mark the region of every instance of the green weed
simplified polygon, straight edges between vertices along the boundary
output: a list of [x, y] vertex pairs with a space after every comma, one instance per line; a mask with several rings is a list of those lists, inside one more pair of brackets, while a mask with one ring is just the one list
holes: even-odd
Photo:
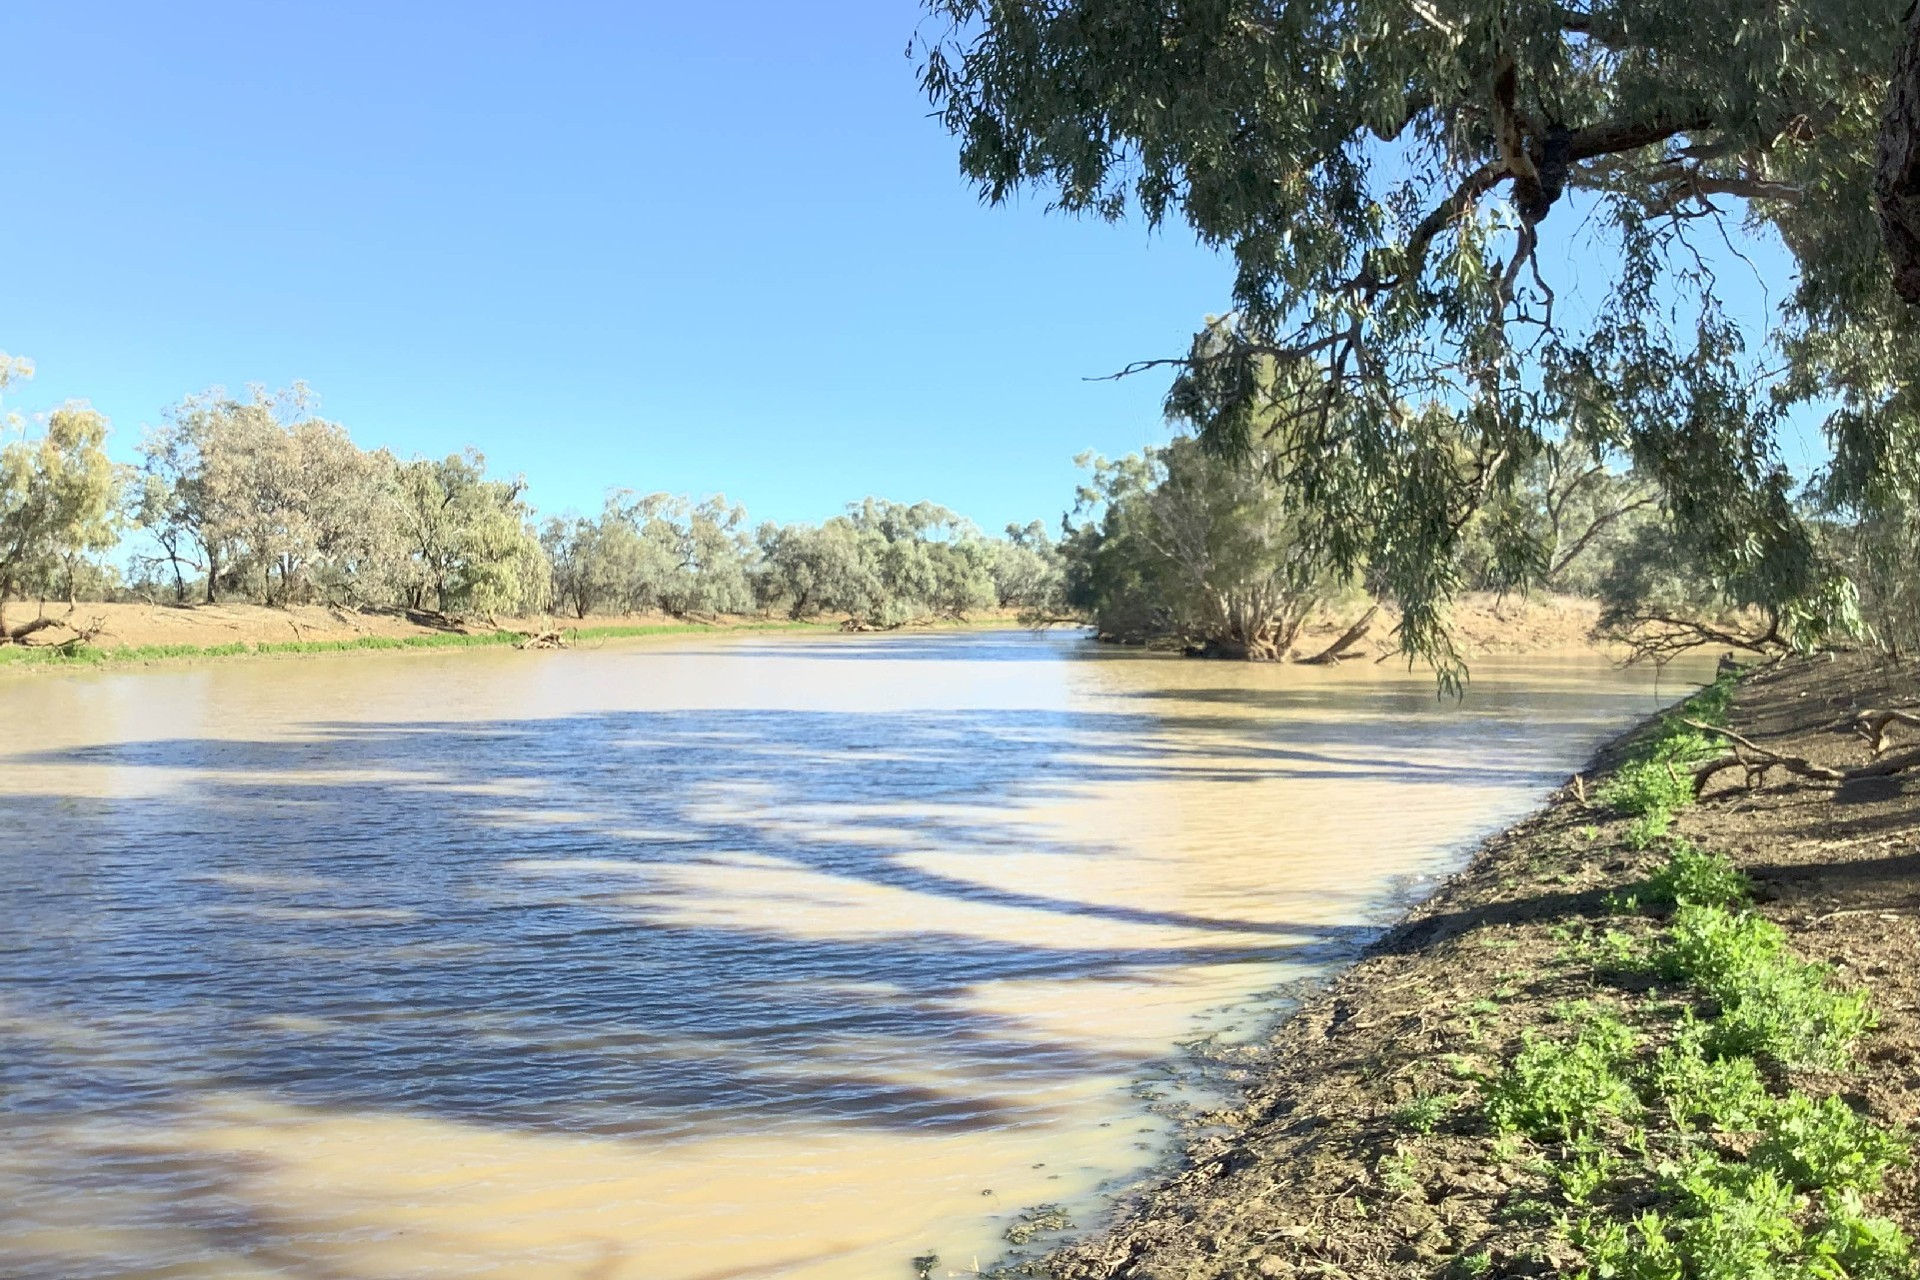
[[1636, 820], [1629, 828], [1628, 841], [1637, 847], [1646, 848], [1669, 830], [1674, 812], [1694, 802], [1692, 768], [1722, 754], [1722, 744], [1713, 736], [1685, 722], [1691, 720], [1706, 724], [1723, 724], [1738, 680], [1731, 673], [1687, 699], [1676, 711], [1661, 717], [1654, 730], [1637, 742], [1628, 757], [1598, 794], [1602, 802]]
[[1675, 839], [1667, 864], [1640, 888], [1640, 897], [1647, 903], [1728, 907], [1749, 901], [1752, 890], [1752, 882], [1723, 855], [1702, 850], [1687, 841]]
[[1683, 905], [1675, 913], [1672, 938], [1655, 959], [1663, 975], [1690, 983], [1720, 1004], [1721, 1012], [1708, 1039], [1707, 1050], [1717, 1055], [1762, 1054], [1792, 1065], [1838, 1065], [1846, 1060], [1851, 1043], [1874, 1024], [1866, 993], [1834, 991], [1826, 967], [1800, 961], [1787, 950], [1785, 935], [1777, 926], [1756, 916], [1715, 907]]
[[1417, 1095], [1395, 1111], [1393, 1118], [1400, 1125], [1420, 1133], [1429, 1134], [1456, 1108], [1462, 1099], [1462, 1094], [1444, 1092]]
[[1612, 1182], [1619, 1169], [1619, 1161], [1602, 1149], [1590, 1148], [1579, 1151], [1566, 1163], [1556, 1170], [1555, 1176], [1562, 1192], [1569, 1202], [1576, 1204], [1588, 1203], [1605, 1187]]
[[1523, 1047], [1506, 1073], [1489, 1086], [1486, 1111], [1495, 1129], [1523, 1133], [1536, 1139], [1559, 1137], [1573, 1140], [1589, 1132], [1601, 1118], [1628, 1115], [1639, 1103], [1622, 1070], [1635, 1046], [1634, 1032], [1608, 1014], [1597, 1013], [1569, 1040], [1552, 1040], [1530, 1031], [1525, 1034]]
[[1712, 1029], [1688, 1016], [1673, 1041], [1656, 1056], [1649, 1075], [1652, 1090], [1678, 1130], [1684, 1132], [1697, 1128], [1723, 1132], [1740, 1132], [1755, 1128], [1772, 1103], [1756, 1064], [1747, 1057], [1712, 1058], [1705, 1050]]
[[1806, 1251], [1810, 1259], [1808, 1274], [1815, 1277], [1844, 1276], [1851, 1280], [1912, 1280], [1915, 1270], [1912, 1243], [1891, 1220], [1866, 1214], [1857, 1192], [1849, 1189], [1825, 1197], [1821, 1224], [1807, 1236]]
[[1576, 1222], [1563, 1221], [1562, 1232], [1583, 1252], [1590, 1266], [1579, 1275], [1595, 1280], [1682, 1280], [1684, 1273], [1679, 1251], [1669, 1237], [1667, 1220], [1657, 1211], [1647, 1211], [1630, 1222], [1588, 1216]]
[[1794, 1217], [1798, 1197], [1770, 1170], [1744, 1167], [1704, 1155], [1679, 1173], [1675, 1186], [1683, 1201], [1678, 1218], [1678, 1248], [1689, 1275], [1705, 1280], [1758, 1280], [1799, 1275], [1792, 1261], [1803, 1249], [1804, 1236]]
[[1898, 1136], [1857, 1113], [1839, 1097], [1812, 1098], [1796, 1094], [1777, 1103], [1768, 1119], [1766, 1136], [1749, 1158], [1755, 1166], [1775, 1170], [1784, 1180], [1803, 1190], [1819, 1189], [1865, 1191], [1876, 1190], [1887, 1167], [1906, 1160], [1907, 1144]]
[[1410, 1195], [1420, 1191], [1421, 1184], [1416, 1172], [1418, 1162], [1411, 1153], [1397, 1153], [1381, 1158], [1377, 1166], [1381, 1184], [1386, 1190], [1402, 1195]]
[[1455, 1270], [1457, 1274], [1468, 1277], [1479, 1277], [1489, 1275], [1493, 1265], [1490, 1251], [1479, 1251], [1474, 1253], [1459, 1256], [1455, 1261]]

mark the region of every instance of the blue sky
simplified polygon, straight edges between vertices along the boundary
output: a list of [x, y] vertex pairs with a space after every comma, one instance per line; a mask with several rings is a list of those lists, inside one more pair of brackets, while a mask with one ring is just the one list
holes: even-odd
[[83, 396], [112, 417], [121, 455], [170, 402], [205, 386], [308, 381], [360, 443], [434, 455], [476, 443], [502, 471], [524, 473], [541, 508], [596, 507], [608, 485], [729, 494], [759, 518], [820, 518], [867, 494], [945, 502], [988, 526], [1057, 514], [1071, 499], [1076, 451], [1124, 452], [1164, 436], [1157, 407], [1165, 380], [1084, 381], [1139, 357], [1174, 353], [1227, 292], [1227, 267], [1183, 237], [1046, 215], [1041, 205], [984, 210], [958, 175], [953, 144], [926, 113], [905, 48], [920, 18], [909, 0], [836, 0], [832, 5], [739, 4], [721, 22], [697, 5], [23, 4], [9, 12], [0, 117], [7, 120], [7, 267], [0, 288], [0, 349], [34, 357], [40, 373], [9, 401], [28, 410]]
[[1226, 303], [1229, 267], [1185, 237], [1046, 214], [1040, 201], [986, 210], [958, 175], [953, 143], [927, 115], [905, 48], [921, 17], [911, 0], [734, 4], [721, 22], [699, 6], [659, 4], [93, 4], [71, 1], [10, 12], [0, 106], [7, 128], [6, 273], [0, 287], [0, 348], [35, 358], [40, 374], [10, 401], [27, 410], [85, 397], [112, 417], [122, 457], [169, 403], [206, 386], [307, 381], [362, 444], [435, 455], [478, 444], [500, 471], [524, 474], [541, 509], [594, 508], [609, 485], [729, 495], [761, 519], [818, 519], [867, 494], [944, 502], [993, 529], [1011, 520], [1054, 519], [1071, 500], [1077, 451], [1126, 452], [1161, 438], [1162, 375], [1087, 382], [1136, 358], [1177, 353], [1203, 316]]

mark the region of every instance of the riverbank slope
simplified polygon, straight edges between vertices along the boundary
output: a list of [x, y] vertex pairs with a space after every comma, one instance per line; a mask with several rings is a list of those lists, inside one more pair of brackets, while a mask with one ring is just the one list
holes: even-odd
[[[596, 640], [734, 630], [839, 631], [840, 618], [798, 622], [787, 619], [728, 615], [695, 620], [663, 614], [596, 614], [583, 619], [545, 616], [497, 619], [453, 618], [416, 611], [303, 605], [275, 607], [246, 603], [197, 604], [84, 602], [74, 605], [10, 606], [10, 626], [42, 618], [48, 623], [20, 644], [0, 647], [0, 665], [32, 665], [72, 655], [77, 647], [86, 660], [115, 662], [358, 649], [427, 648], [519, 643], [529, 636], [550, 631]], [[1467, 655], [1528, 653], [1601, 648], [1591, 635], [1599, 613], [1596, 602], [1574, 597], [1499, 597], [1482, 593], [1463, 597], [1454, 612], [1457, 637]], [[1396, 613], [1389, 606], [1376, 611], [1363, 638], [1344, 653], [1347, 660], [1371, 660], [1395, 654]], [[1327, 611], [1311, 620], [1302, 637], [1301, 650], [1312, 653], [1340, 636], [1365, 612], [1365, 604]], [[988, 611], [961, 623], [942, 621], [911, 627], [1020, 626], [1017, 610]]]
[[[1901, 1157], [1899, 1131], [1920, 1122], [1920, 772], [1828, 784], [1773, 767], [1749, 790], [1741, 768], [1717, 774], [1697, 803], [1648, 807], [1609, 771], [1640, 787], [1691, 778], [1650, 755], [1653, 732], [1693, 733], [1673, 720], [1609, 750], [1595, 775], [1561, 791], [1543, 812], [1488, 842], [1472, 863], [1285, 1023], [1250, 1063], [1246, 1102], [1190, 1150], [1186, 1171], [1138, 1198], [1109, 1230], [1027, 1267], [1060, 1280], [1220, 1280], [1298, 1276], [1395, 1277], [1509, 1275], [1914, 1275], [1896, 1229], [1920, 1230], [1920, 1184]], [[1752, 675], [1723, 709], [1697, 703], [1762, 750], [1842, 768], [1860, 765], [1872, 750], [1851, 728], [1858, 711], [1920, 704], [1920, 669], [1800, 659]], [[1709, 754], [1727, 740], [1706, 732]]]

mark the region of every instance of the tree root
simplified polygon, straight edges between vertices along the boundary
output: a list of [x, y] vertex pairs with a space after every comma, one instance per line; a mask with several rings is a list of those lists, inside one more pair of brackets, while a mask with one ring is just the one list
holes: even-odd
[[1853, 730], [1867, 741], [1873, 754], [1877, 757], [1892, 746], [1887, 734], [1895, 724], [1920, 729], [1920, 714], [1898, 709], [1874, 710], [1862, 710], [1854, 719], [1852, 725]]

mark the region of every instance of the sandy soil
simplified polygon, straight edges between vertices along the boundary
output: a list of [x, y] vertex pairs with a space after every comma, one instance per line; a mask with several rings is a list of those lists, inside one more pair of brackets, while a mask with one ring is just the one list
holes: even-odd
[[[316, 606], [269, 607], [244, 603], [187, 606], [82, 602], [69, 611], [65, 604], [44, 606], [44, 615], [64, 622], [30, 636], [33, 645], [55, 645], [73, 638], [78, 627], [102, 628], [91, 643], [102, 649], [162, 645], [214, 646], [240, 642], [253, 644], [292, 641], [349, 641], [368, 636], [400, 638], [457, 632], [483, 632], [497, 629], [481, 619], [449, 619], [430, 614], [395, 610], [357, 610]], [[498, 619], [499, 628], [530, 632], [556, 627], [658, 626], [684, 621], [663, 614], [594, 615], [585, 620], [539, 617]], [[7, 624], [14, 627], [35, 617], [39, 607], [15, 602], [7, 608]]]
[[[1489, 842], [1468, 868], [1384, 937], [1359, 964], [1309, 1000], [1242, 1064], [1246, 1104], [1219, 1119], [1228, 1131], [1195, 1141], [1184, 1172], [1139, 1197], [1112, 1230], [1051, 1257], [1030, 1272], [1066, 1280], [1215, 1280], [1322, 1275], [1367, 1279], [1452, 1274], [1467, 1253], [1490, 1255], [1492, 1275], [1568, 1274], [1581, 1260], [1545, 1227], [1514, 1212], [1540, 1193], [1538, 1173], [1496, 1163], [1483, 1119], [1465, 1110], [1428, 1135], [1411, 1134], [1394, 1113], [1414, 1096], [1459, 1085], [1447, 1062], [1496, 1066], [1517, 1050], [1521, 1030], [1550, 1024], [1556, 1004], [1596, 995], [1592, 969], [1566, 963], [1568, 931], [1608, 928], [1607, 895], [1644, 879], [1663, 858], [1658, 851], [1634, 852], [1624, 839], [1626, 820], [1585, 803], [1570, 786], [1544, 812]], [[1789, 1082], [1815, 1094], [1838, 1093], [1886, 1125], [1915, 1126], [1920, 1112], [1920, 772], [1836, 788], [1796, 783], [1776, 768], [1757, 791], [1719, 775], [1699, 804], [1680, 813], [1676, 833], [1730, 856], [1757, 882], [1759, 910], [1787, 930], [1799, 955], [1833, 965], [1844, 984], [1868, 988], [1880, 1021], [1860, 1051], [1861, 1069], [1845, 1075], [1793, 1072]], [[1862, 764], [1867, 748], [1845, 727], [1859, 708], [1920, 705], [1920, 668], [1874, 668], [1859, 660], [1796, 660], [1748, 680], [1733, 709], [1732, 726], [1772, 748], [1839, 767]], [[1920, 1182], [1911, 1168], [1896, 1170], [1870, 1207], [1920, 1230]], [[1419, 1189], [1389, 1189], [1380, 1162], [1388, 1156], [1416, 1161]]]
[[[1607, 648], [1592, 637], [1601, 610], [1597, 601], [1581, 597], [1550, 595], [1504, 597], [1484, 592], [1466, 593], [1457, 599], [1451, 614], [1457, 643], [1466, 657]], [[1325, 648], [1366, 612], [1365, 601], [1331, 610], [1311, 619], [1294, 651], [1307, 657]], [[1349, 651], [1351, 659], [1370, 659], [1397, 652], [1398, 611], [1391, 605], [1383, 605], [1362, 641]]]
[[[32, 635], [34, 645], [56, 645], [74, 638], [77, 628], [100, 628], [92, 643], [102, 649], [165, 645], [215, 646], [239, 642], [254, 644], [287, 641], [349, 641], [365, 636], [401, 638], [454, 631], [492, 630], [484, 620], [451, 621], [433, 615], [395, 610], [368, 611], [312, 606], [280, 608], [241, 603], [178, 606], [137, 603], [81, 603], [73, 607], [12, 602], [5, 613], [11, 627], [42, 615], [65, 622]], [[1599, 608], [1595, 602], [1572, 597], [1498, 598], [1484, 593], [1462, 597], [1455, 611], [1455, 625], [1465, 653], [1471, 655], [1536, 652], [1588, 648]], [[567, 618], [499, 619], [502, 628], [526, 631], [579, 625], [597, 627], [654, 626], [684, 621], [659, 614], [595, 615], [583, 621]], [[1310, 624], [1298, 647], [1303, 654], [1325, 647], [1365, 612], [1364, 603], [1330, 611]], [[1394, 650], [1395, 613], [1390, 606], [1380, 610], [1364, 640], [1350, 651], [1350, 657], [1371, 659]], [[1011, 612], [998, 620], [1017, 625]]]

